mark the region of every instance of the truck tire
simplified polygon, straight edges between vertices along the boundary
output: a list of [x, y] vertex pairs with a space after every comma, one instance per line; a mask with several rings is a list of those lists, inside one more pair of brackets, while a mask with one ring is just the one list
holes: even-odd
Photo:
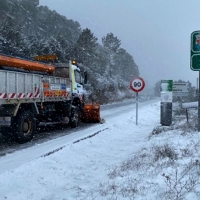
[[80, 122], [80, 109], [76, 107], [77, 108], [73, 108], [71, 112], [70, 125], [73, 129], [74, 128], [78, 126]]
[[34, 118], [34, 115], [29, 111], [24, 111], [16, 116], [15, 121], [15, 133], [17, 142], [22, 143], [24, 143], [32, 140], [34, 134], [36, 130], [36, 122]]

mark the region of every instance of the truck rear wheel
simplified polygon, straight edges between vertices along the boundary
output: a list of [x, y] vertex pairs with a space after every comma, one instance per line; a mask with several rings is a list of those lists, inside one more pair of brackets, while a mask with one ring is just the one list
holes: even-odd
[[77, 127], [79, 125], [80, 121], [80, 109], [78, 108], [73, 108], [72, 111], [70, 121], [70, 126], [73, 128]]
[[34, 115], [29, 111], [24, 111], [16, 116], [15, 125], [16, 136], [17, 142], [22, 143], [24, 143], [32, 140], [34, 134], [36, 130], [36, 122], [34, 118]]

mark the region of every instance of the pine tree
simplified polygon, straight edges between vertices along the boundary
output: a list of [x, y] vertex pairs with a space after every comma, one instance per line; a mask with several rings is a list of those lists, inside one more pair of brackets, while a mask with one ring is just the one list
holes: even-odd
[[118, 50], [121, 44], [121, 42], [118, 38], [113, 35], [113, 33], [109, 33], [104, 37], [102, 39], [102, 43], [105, 48], [109, 51], [113, 53], [117, 53]]
[[79, 37], [73, 50], [73, 54], [72, 56], [80, 62], [86, 65], [91, 65], [94, 59], [95, 55], [95, 49], [97, 45], [97, 39], [91, 31], [91, 30], [87, 28], [83, 30]]
[[113, 74], [120, 76], [124, 81], [128, 81], [129, 82], [131, 78], [135, 77], [133, 76], [138, 76], [139, 74], [138, 66], [135, 63], [133, 58], [125, 49], [121, 48], [120, 48], [116, 54], [114, 58], [115, 65], [115, 69]]
[[109, 33], [104, 37], [102, 38], [102, 42], [103, 46], [108, 52], [110, 59], [109, 69], [110, 73], [110, 78], [112, 74], [112, 68], [113, 68], [115, 64], [114, 61], [114, 57], [118, 51], [121, 44], [121, 42], [118, 38], [113, 35], [113, 33]]
[[24, 52], [27, 52], [25, 43], [21, 33], [21, 30], [17, 23], [11, 17], [7, 17], [2, 24], [0, 28], [0, 51], [3, 53], [10, 55], [20, 56], [24, 56]]

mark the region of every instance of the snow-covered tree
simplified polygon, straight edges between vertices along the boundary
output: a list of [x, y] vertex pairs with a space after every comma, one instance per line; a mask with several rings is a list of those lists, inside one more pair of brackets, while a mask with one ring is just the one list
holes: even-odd
[[95, 49], [97, 45], [97, 39], [91, 31], [91, 30], [87, 28], [83, 30], [78, 39], [75, 45], [74, 50], [74, 54], [73, 56], [80, 62], [86, 65], [91, 65], [93, 63], [94, 57]]
[[140, 75], [139, 74], [138, 66], [135, 63], [133, 57], [124, 49], [122, 48], [121, 47], [115, 55], [114, 60], [115, 65], [114, 66], [113, 74], [118, 76], [122, 78], [121, 79], [125, 81], [125, 80], [129, 82], [132, 77]]
[[16, 22], [15, 20], [10, 17], [8, 17], [1, 23], [0, 30], [0, 51], [3, 53], [11, 55], [20, 56], [25, 56], [25, 55], [27, 52], [26, 46], [24, 40], [23, 36], [22, 38], [21, 30], [19, 26]]
[[113, 68], [115, 64], [114, 62], [114, 58], [121, 44], [121, 41], [116, 37], [115, 37], [113, 33], [108, 33], [107, 35], [102, 38], [102, 43], [104, 48], [108, 51], [110, 61], [109, 68], [110, 76], [111, 78]]
[[[82, 30], [79, 23], [59, 14], [55, 11], [51, 11], [47, 6], [38, 6], [38, 0], [0, 0], [0, 11], [1, 15], [0, 22], [0, 53], [4, 53], [10, 55], [31, 58], [37, 55], [50, 54], [57, 54], [59, 62], [68, 62], [69, 59], [76, 59], [84, 64], [81, 66], [88, 71], [89, 80], [86, 88], [91, 91], [91, 95], [94, 95], [103, 102], [108, 102], [112, 99], [118, 98], [118, 79], [122, 82], [128, 80], [130, 75], [139, 73], [139, 70], [132, 57], [125, 49], [120, 49], [121, 41], [112, 33], [107, 34], [106, 36], [102, 38], [102, 45], [98, 43], [96, 38], [89, 28]], [[111, 69], [113, 69], [113, 74], [111, 78]]]

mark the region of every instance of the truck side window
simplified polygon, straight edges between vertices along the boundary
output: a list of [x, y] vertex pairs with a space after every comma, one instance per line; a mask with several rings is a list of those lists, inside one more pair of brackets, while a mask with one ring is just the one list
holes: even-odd
[[75, 70], [75, 81], [80, 84], [81, 84], [81, 76], [80, 72]]

